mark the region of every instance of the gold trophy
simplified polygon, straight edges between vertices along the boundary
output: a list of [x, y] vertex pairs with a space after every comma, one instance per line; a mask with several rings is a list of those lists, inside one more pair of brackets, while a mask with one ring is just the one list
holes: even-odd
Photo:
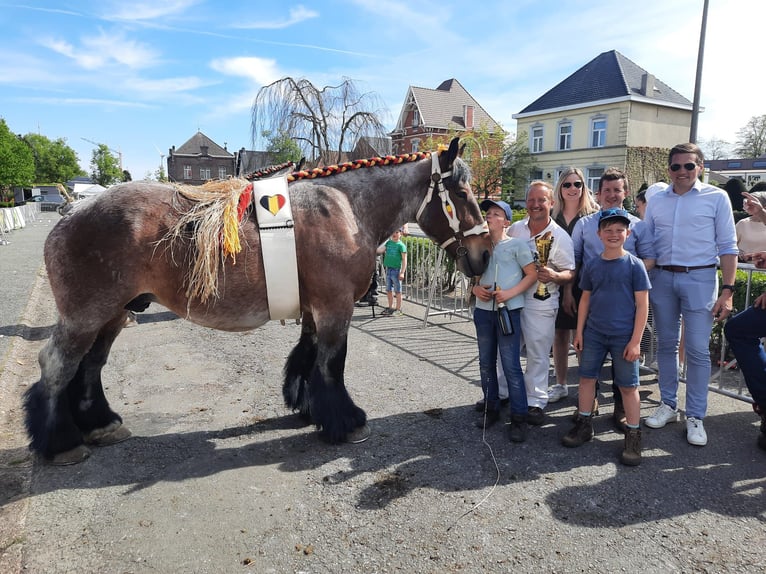
[[[541, 236], [535, 238], [535, 244], [537, 252], [536, 257], [536, 261], [538, 265], [543, 266], [547, 265], [553, 240], [552, 233], [549, 231]], [[539, 300], [546, 300], [551, 296], [545, 284], [538, 281], [536, 291], [533, 297]]]

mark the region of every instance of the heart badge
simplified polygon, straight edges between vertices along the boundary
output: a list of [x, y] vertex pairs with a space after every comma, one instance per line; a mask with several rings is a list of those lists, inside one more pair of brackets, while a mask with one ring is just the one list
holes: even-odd
[[285, 205], [286, 201], [285, 197], [279, 193], [275, 195], [267, 196], [261, 196], [259, 204], [265, 209], [269, 211], [272, 215], [276, 216], [280, 209]]

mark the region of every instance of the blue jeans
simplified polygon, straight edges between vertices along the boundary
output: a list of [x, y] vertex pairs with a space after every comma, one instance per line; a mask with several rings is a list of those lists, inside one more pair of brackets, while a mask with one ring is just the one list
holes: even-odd
[[480, 372], [483, 394], [489, 410], [499, 410], [498, 382], [496, 366], [498, 351], [502, 366], [508, 385], [511, 413], [526, 415], [528, 406], [524, 379], [520, 359], [520, 337], [521, 333], [520, 316], [520, 309], [511, 310], [510, 314], [515, 333], [508, 335], [503, 335], [500, 330], [497, 317], [497, 311], [489, 311], [475, 307], [474, 318], [479, 352]]
[[394, 268], [386, 267], [386, 291], [396, 293], [400, 293], [402, 290], [401, 282], [399, 278], [400, 268]]
[[654, 269], [651, 273], [652, 288], [649, 293], [658, 345], [659, 386], [662, 402], [677, 409], [678, 373], [678, 356], [681, 316], [684, 322], [687, 372], [686, 389], [686, 416], [700, 418], [705, 417], [707, 406], [708, 386], [711, 374], [711, 365], [709, 353], [709, 342], [713, 321], [711, 310], [717, 296], [717, 272], [715, 268], [706, 268], [683, 273]]
[[[624, 350], [631, 338], [632, 334], [624, 335], [605, 335], [586, 326], [583, 333], [583, 348], [579, 361], [579, 376], [588, 379], [598, 379], [607, 354], [612, 354], [612, 364], [613, 382], [619, 387], [637, 387], [639, 383], [639, 361], [628, 361], [623, 358]], [[620, 395], [619, 391], [616, 391], [615, 396]]]
[[766, 336], [766, 309], [751, 307], [729, 319], [725, 325], [724, 332], [737, 361], [754, 402], [762, 408], [766, 407], [766, 354], [759, 338]]

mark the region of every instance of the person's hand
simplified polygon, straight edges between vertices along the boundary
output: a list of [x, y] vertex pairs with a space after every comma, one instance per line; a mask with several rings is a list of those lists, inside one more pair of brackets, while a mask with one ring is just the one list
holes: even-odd
[[766, 268], [766, 250], [761, 252], [748, 253], [743, 255], [743, 260], [751, 262], [754, 266], [761, 269]]
[[766, 223], [766, 210], [759, 200], [751, 194], [747, 192], [742, 192], [741, 194], [745, 199], [743, 203], [743, 208], [750, 216], [754, 220], [762, 223]]
[[557, 274], [557, 272], [550, 268], [546, 266], [539, 266], [537, 269], [538, 275], [537, 277], [539, 282], [547, 284], [548, 283], [553, 282]]
[[732, 310], [732, 293], [727, 289], [720, 295], [714, 304], [711, 311], [715, 321], [720, 322], [726, 319], [730, 314]]
[[630, 341], [626, 346], [623, 353], [623, 357], [626, 361], [630, 361], [630, 362], [638, 360], [640, 357], [640, 342], [636, 343]]
[[478, 284], [473, 287], [472, 292], [478, 299], [487, 302], [492, 299], [494, 294], [489, 285], [478, 285]]
[[577, 332], [576, 331], [573, 341], [573, 346], [574, 348], [578, 353], [582, 351], [583, 345], [583, 338], [581, 333]]
[[399, 273], [399, 278], [400, 280], [404, 279], [405, 275], [404, 271]]
[[563, 308], [564, 312], [570, 316], [574, 317], [576, 313], [577, 309], [577, 304], [573, 295], [571, 289], [563, 289], [563, 294], [561, 307]]

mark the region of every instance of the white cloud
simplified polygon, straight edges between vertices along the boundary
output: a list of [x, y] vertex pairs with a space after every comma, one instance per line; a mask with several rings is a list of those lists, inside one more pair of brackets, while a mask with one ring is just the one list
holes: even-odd
[[132, 40], [127, 39], [122, 32], [110, 33], [100, 30], [97, 34], [83, 36], [80, 40], [81, 45], [78, 47], [65, 40], [44, 38], [40, 41], [41, 45], [55, 52], [71, 59], [79, 66], [88, 70], [98, 70], [116, 64], [133, 69], [147, 68], [155, 65], [158, 59], [155, 51], [146, 46]]
[[233, 57], [231, 58], [221, 58], [213, 60], [210, 64], [211, 68], [219, 72], [224, 74], [249, 78], [260, 86], [267, 85], [277, 80], [282, 76], [277, 67], [275, 60], [255, 57]]
[[283, 29], [313, 18], [317, 18], [320, 14], [313, 10], [308, 9], [301, 5], [290, 9], [288, 18], [283, 20], [265, 21], [260, 21], [245, 23], [235, 23], [231, 27], [246, 29]]
[[165, 18], [172, 15], [176, 15], [183, 12], [192, 7], [200, 2], [200, 0], [164, 0], [160, 2], [156, 1], [131, 2], [127, 3], [121, 1], [115, 2], [111, 2], [105, 11], [103, 17], [108, 20], [135, 21], [141, 21]]

